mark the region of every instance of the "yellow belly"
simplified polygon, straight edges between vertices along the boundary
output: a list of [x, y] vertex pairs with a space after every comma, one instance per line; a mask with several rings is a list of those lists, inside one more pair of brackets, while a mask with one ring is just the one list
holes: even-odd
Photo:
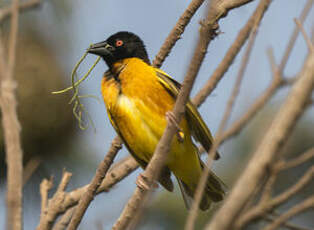
[[[149, 107], [145, 106], [142, 101], [132, 100], [123, 95], [120, 95], [117, 102], [115, 111], [113, 115], [118, 129], [123, 137], [123, 138], [131, 150], [137, 157], [146, 162], [149, 162], [153, 154], [157, 144], [163, 133], [167, 123], [165, 116], [159, 116], [158, 114], [148, 113]], [[199, 177], [201, 171], [198, 158], [195, 147], [192, 143], [189, 133], [185, 134], [183, 142], [180, 142], [176, 136], [174, 136], [166, 164], [175, 175], [190, 184], [193, 181], [198, 182], [194, 179]], [[183, 120], [180, 125], [183, 130], [187, 132], [187, 124], [185, 120]], [[147, 114], [150, 114], [149, 118], [143, 110], [147, 110]]]
[[[131, 100], [127, 97], [123, 95], [120, 95], [117, 101], [116, 107], [113, 114], [117, 127], [130, 148], [138, 157], [146, 162], [149, 161], [161, 136], [166, 125], [166, 120], [160, 118], [156, 120], [152, 117], [149, 118], [145, 117], [145, 113], [143, 113], [137, 108], [136, 104], [140, 104], [143, 102]], [[141, 107], [145, 107], [144, 105]]]

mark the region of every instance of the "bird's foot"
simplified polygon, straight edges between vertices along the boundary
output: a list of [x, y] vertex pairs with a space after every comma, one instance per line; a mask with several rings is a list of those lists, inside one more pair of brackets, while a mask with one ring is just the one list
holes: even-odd
[[175, 126], [177, 130], [176, 135], [177, 133], [177, 137], [179, 142], [183, 142], [184, 140], [184, 134], [178, 123], [178, 122], [174, 115], [172, 111], [168, 111], [167, 113], [166, 111], [166, 118], [168, 122], [170, 122], [175, 125]]
[[[140, 173], [136, 180], [136, 183], [139, 188], [143, 190], [148, 190], [150, 189], [150, 185], [148, 181], [147, 176], [143, 175], [145, 174]], [[152, 184], [153, 189], [154, 188], [158, 188], [158, 184], [154, 182]]]

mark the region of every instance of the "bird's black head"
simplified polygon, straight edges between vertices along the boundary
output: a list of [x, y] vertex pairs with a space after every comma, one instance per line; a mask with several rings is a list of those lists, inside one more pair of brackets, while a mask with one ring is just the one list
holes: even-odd
[[119, 32], [111, 36], [105, 41], [97, 43], [91, 46], [88, 50], [89, 53], [95, 54], [102, 57], [110, 68], [112, 67], [112, 64], [122, 59], [136, 57], [141, 59], [145, 62], [149, 64], [149, 60], [143, 41], [136, 35], [132, 33], [123, 31], [124, 32]]

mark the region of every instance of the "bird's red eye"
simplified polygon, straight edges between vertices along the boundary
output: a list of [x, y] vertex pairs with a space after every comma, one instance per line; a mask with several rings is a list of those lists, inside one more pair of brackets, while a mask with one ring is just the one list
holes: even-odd
[[119, 47], [123, 45], [123, 41], [121, 40], [117, 40], [116, 43], [116, 47]]

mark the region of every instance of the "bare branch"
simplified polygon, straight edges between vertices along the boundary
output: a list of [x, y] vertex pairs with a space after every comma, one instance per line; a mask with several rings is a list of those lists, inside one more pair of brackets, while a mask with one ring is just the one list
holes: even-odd
[[217, 3], [217, 4], [221, 6], [218, 6], [224, 9], [226, 13], [231, 10], [235, 8], [237, 8], [247, 4], [253, 1], [254, 0], [232, 0], [226, 1], [222, 0], [218, 0]]
[[[282, 72], [286, 65], [289, 58], [291, 52], [294, 46], [294, 45], [299, 33], [299, 30], [296, 26], [291, 37], [285, 50], [283, 57], [279, 66], [279, 71], [281, 75], [282, 73]], [[299, 18], [300, 22], [303, 24], [309, 13], [313, 5], [314, 0], [308, 0], [304, 7], [302, 12]]]
[[44, 180], [41, 185], [42, 204], [42, 208], [40, 217], [40, 221], [39, 226], [35, 229], [40, 230], [46, 230], [51, 229], [53, 223], [55, 219], [54, 218], [59, 210], [54, 207], [57, 207], [62, 204], [65, 198], [65, 194], [66, 194], [65, 190], [67, 186], [72, 175], [72, 174], [68, 172], [64, 172], [60, 183], [54, 196], [49, 200], [47, 205], [47, 193], [50, 187], [49, 183], [48, 182]]
[[186, 27], [190, 21], [192, 17], [204, 1], [205, 0], [193, 0], [189, 5], [184, 12], [180, 17], [176, 24], [169, 34], [159, 51], [154, 60], [153, 63], [154, 66], [159, 67], [161, 66], [165, 59], [169, 54], [172, 48], [175, 44], [181, 37]]
[[41, 215], [42, 217], [47, 210], [48, 200], [48, 192], [52, 187], [53, 186], [52, 179], [49, 180], [45, 179], [41, 182], [40, 187], [41, 203]]
[[298, 193], [304, 187], [309, 183], [311, 182], [314, 176], [314, 166], [313, 166], [298, 180], [299, 181], [283, 193], [279, 195], [270, 202], [270, 205], [272, 208], [281, 204], [286, 201], [294, 195]]
[[285, 213], [280, 216], [274, 220], [274, 222], [263, 229], [264, 230], [275, 230], [292, 217], [297, 215], [300, 213], [305, 211], [310, 208], [314, 208], [314, 196], [311, 196], [302, 202], [296, 205], [290, 209]]
[[2, 125], [4, 132], [5, 147], [7, 166], [7, 207], [7, 229], [12, 230], [18, 230], [22, 229], [22, 194], [23, 180], [22, 173], [23, 173], [21, 140], [20, 139], [20, 130], [21, 130], [17, 115], [16, 104], [17, 104], [15, 94], [16, 83], [13, 78], [15, 63], [16, 44], [18, 29], [18, 21], [19, 15], [18, 8], [19, 0], [14, 0], [12, 3], [12, 18], [10, 32], [8, 61], [6, 64], [3, 58], [4, 58], [4, 50], [2, 41], [0, 41], [1, 59], [1, 66], [3, 69], [1, 70], [0, 95], [0, 101], [2, 113]]
[[300, 191], [309, 183], [313, 180], [314, 172], [314, 166], [312, 166], [300, 179], [299, 181], [287, 190], [281, 194], [274, 198], [270, 200], [260, 200], [258, 204], [254, 207], [241, 216], [240, 217], [235, 224], [235, 229], [239, 229], [249, 222], [259, 217], [264, 215], [266, 213], [271, 211], [289, 199], [294, 195], [295, 195]]
[[272, 188], [276, 181], [278, 174], [278, 170], [272, 169], [272, 170], [271, 174], [266, 183], [263, 189], [263, 191], [261, 195], [260, 202], [260, 203], [264, 203], [270, 200], [272, 193]]
[[[57, 189], [56, 194], [58, 193], [65, 192], [65, 191], [67, 187], [69, 182], [72, 175], [72, 174], [66, 171], [64, 171], [63, 174], [61, 181]], [[52, 201], [54, 199], [53, 197]]]
[[73, 214], [76, 208], [77, 207], [71, 207], [71, 208], [67, 210], [64, 214], [53, 227], [52, 230], [62, 230], [66, 229], [66, 228], [71, 220]]
[[280, 170], [284, 170], [295, 167], [311, 159], [312, 158], [314, 158], [314, 148], [311, 148], [304, 153], [294, 159], [290, 160], [286, 162], [283, 162], [277, 165], [279, 171]]
[[33, 157], [29, 160], [24, 168], [23, 173], [23, 187], [31, 177], [36, 170], [38, 168], [42, 161], [40, 157], [38, 156], [34, 156], [36, 157]]
[[305, 30], [299, 19], [294, 19], [294, 20], [298, 27], [300, 31], [301, 31], [305, 41], [306, 41], [306, 43], [310, 52], [314, 52], [314, 48], [313, 44], [311, 40], [307, 35]]
[[[298, 119], [304, 112], [306, 103], [310, 97], [314, 84], [314, 80], [313, 76], [314, 72], [314, 52], [307, 59], [303, 69], [297, 81], [294, 85], [285, 102], [277, 114], [250, 162], [229, 196], [222, 208], [216, 213], [212, 221], [208, 226], [207, 229], [219, 229], [221, 230], [230, 229], [236, 219], [259, 181], [263, 178], [268, 168], [274, 161], [275, 155], [289, 135], [291, 130], [295, 125]], [[243, 187], [247, 188], [243, 191]]]
[[[45, 213], [45, 215], [41, 216], [39, 225], [36, 229], [45, 230], [50, 229], [52, 225], [58, 216], [74, 206], [77, 205], [80, 199], [87, 190], [89, 185], [86, 185], [82, 187], [72, 191], [68, 193], [63, 192], [63, 200], [59, 202], [52, 202], [53, 198], [49, 201], [49, 207]], [[97, 191], [97, 194], [104, 192], [108, 192], [110, 188], [111, 188], [117, 183], [123, 179], [136, 169], [139, 167], [137, 163], [132, 157], [128, 157], [122, 161], [124, 162], [115, 164], [112, 168], [107, 174]], [[53, 195], [56, 196], [57, 192]]]
[[[117, 183], [123, 179], [136, 169], [138, 168], [138, 164], [137, 163], [132, 157], [128, 157], [121, 165], [118, 161], [117, 166], [114, 165], [110, 171], [107, 174], [105, 178], [102, 182], [100, 186], [97, 191], [97, 195], [98, 194], [102, 192], [108, 192], [110, 188], [111, 188]], [[60, 213], [64, 212], [68, 208], [73, 206], [77, 204], [82, 195], [84, 194], [87, 189], [89, 185], [87, 185], [80, 188], [70, 192], [65, 197], [63, 205], [59, 207], [63, 207], [64, 208], [60, 210]]]
[[122, 142], [120, 138], [116, 137], [111, 144], [112, 146], [108, 152], [103, 160], [98, 167], [97, 171], [94, 177], [89, 185], [87, 190], [81, 198], [75, 210], [72, 218], [69, 225], [68, 230], [75, 230], [78, 226], [82, 220], [83, 216], [87, 209], [90, 203], [93, 199], [96, 194], [97, 189], [100, 187], [102, 181], [106, 175], [109, 168], [118, 152], [122, 147]]
[[14, 69], [16, 56], [17, 42], [18, 27], [19, 13], [19, 0], [13, 0], [12, 5], [12, 13], [11, 26], [9, 39], [8, 62], [8, 73], [9, 77], [7, 78], [12, 78]]
[[[302, 227], [298, 225], [297, 225], [287, 222], [282, 222], [282, 225], [288, 229], [291, 230], [312, 230], [304, 227]], [[269, 221], [273, 221], [271, 222], [275, 221], [276, 217], [275, 217], [268, 215], [263, 218]]]
[[226, 140], [235, 135], [239, 133], [251, 119], [255, 116], [257, 112], [261, 110], [264, 106], [270, 99], [281, 85], [284, 85], [281, 78], [273, 78], [273, 79], [270, 85], [261, 96], [260, 95], [256, 101], [255, 101], [253, 105], [250, 106], [248, 110], [241, 118], [234, 122], [230, 128], [225, 131], [223, 135], [223, 139]]

